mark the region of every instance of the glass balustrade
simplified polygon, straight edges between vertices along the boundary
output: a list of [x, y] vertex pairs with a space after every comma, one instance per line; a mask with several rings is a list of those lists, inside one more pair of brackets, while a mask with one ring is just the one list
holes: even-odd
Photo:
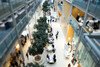
[[[99, 50], [98, 46], [94, 43], [93, 39], [89, 37], [86, 35], [87, 36], [83, 35], [82, 35], [81, 39], [82, 38], [81, 40], [84, 46], [86, 51], [90, 53], [88, 54], [91, 55], [91, 59], [92, 59], [94, 63], [98, 65], [99, 59], [100, 61], [99, 56], [100, 58]], [[81, 60], [85, 58], [80, 58], [80, 55], [79, 57], [82, 64], [84, 61]], [[88, 41], [86, 37], [90, 38], [89, 39]], [[91, 62], [90, 65], [92, 65]], [[83, 64], [84, 65], [87, 63]], [[88, 66], [91, 67], [93, 66]], [[82, 56], [84, 56], [83, 54]], [[86, 65], [85, 67], [87, 67]], [[95, 67], [94, 65], [93, 67]], [[82, 46], [82, 48], [83, 48], [83, 47]], [[82, 53], [82, 52], [81, 51], [81, 53]], [[89, 63], [88, 62], [88, 64], [89, 64]]]
[[[10, 15], [10, 9], [9, 2], [0, 2], [0, 17], [1, 19], [5, 17], [4, 16], [8, 15], [9, 13]], [[12, 0], [10, 1], [13, 8], [14, 9], [16, 10], [17, 8], [24, 4], [24, 1], [17, 0], [19, 1], [15, 0]]]
[[[97, 18], [100, 19], [100, 12], [99, 14], [100, 8], [100, 0], [90, 0], [90, 5], [89, 3], [88, 13]], [[87, 7], [87, 5], [89, 1], [89, 0], [73, 0], [72, 4], [73, 2], [73, 6], [74, 5], [80, 8], [81, 9], [83, 9], [85, 11]]]
[[13, 5], [14, 10], [15, 9], [18, 7], [22, 6], [24, 3], [22, 2], [20, 2]]
[[79, 34], [79, 28], [77, 20], [72, 16], [70, 18], [70, 23], [77, 34]]
[[17, 18], [16, 19], [16, 23], [20, 22], [21, 19], [26, 15], [25, 10], [23, 13], [19, 14]]
[[15, 27], [12, 31], [11, 35], [12, 39], [13, 42], [17, 36], [16, 30]]
[[1, 45], [0, 43], [0, 58], [2, 58], [2, 56], [7, 49], [7, 45], [4, 41]]
[[91, 0], [88, 11], [90, 14], [99, 19], [100, 19], [100, 0]]
[[[25, 14], [21, 15], [23, 16], [21, 20], [20, 18], [20, 20], [14, 28], [11, 28], [0, 33], [0, 35], [3, 35], [1, 36], [0, 37], [0, 58], [2, 58], [2, 57], [7, 50], [10, 49], [13, 44], [13, 41], [14, 43], [17, 38], [17, 33], [18, 31], [18, 34], [19, 36], [29, 21], [31, 19]], [[37, 2], [37, 6], [35, 3], [36, 8], [38, 6], [39, 2]], [[34, 11], [35, 13], [35, 8]], [[31, 10], [30, 9], [30, 11], [31, 11]], [[15, 28], [16, 28], [16, 29], [15, 30]], [[17, 31], [16, 30], [17, 28]], [[2, 40], [2, 38], [3, 38], [3, 39]]]
[[88, 2], [88, 0], [73, 0], [72, 4], [73, 2], [73, 5], [75, 5], [83, 9], [83, 10], [87, 10], [86, 9]]
[[8, 3], [2, 2], [0, 4], [0, 17], [2, 17], [6, 14], [9, 14], [10, 12], [10, 8]]

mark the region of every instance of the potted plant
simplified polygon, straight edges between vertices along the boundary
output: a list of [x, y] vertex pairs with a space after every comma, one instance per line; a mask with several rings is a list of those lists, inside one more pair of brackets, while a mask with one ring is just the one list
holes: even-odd
[[50, 3], [49, 5], [48, 1], [46, 1], [44, 2], [42, 7], [44, 7], [42, 9], [44, 13], [44, 17], [46, 15], [46, 11], [47, 13], [50, 9]]
[[48, 27], [48, 24], [46, 22], [47, 18], [45, 17], [39, 17], [41, 18], [37, 20], [38, 22], [39, 23], [35, 25], [35, 29], [37, 29], [37, 31], [33, 33], [33, 37], [34, 41], [31, 46], [30, 46], [28, 50], [30, 55], [34, 56], [36, 58], [34, 58], [37, 64], [39, 60], [40, 62], [41, 58], [40, 56], [43, 52], [44, 48], [46, 45], [48, 41], [48, 33], [47, 35], [46, 31]]
[[45, 67], [42, 65], [37, 64], [29, 63], [24, 67]]

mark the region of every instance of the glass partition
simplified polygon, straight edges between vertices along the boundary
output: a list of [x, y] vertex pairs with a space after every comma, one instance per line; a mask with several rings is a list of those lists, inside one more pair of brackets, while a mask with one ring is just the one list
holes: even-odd
[[6, 47], [7, 47], [6, 43], [4, 41], [1, 45], [0, 43], [0, 58], [1, 58], [3, 54], [7, 49]]
[[74, 30], [78, 35], [79, 33], [79, 27], [78, 23], [72, 15], [70, 18], [70, 22], [69, 22], [72, 26]]
[[[11, 28], [5, 31], [0, 32], [0, 33], [3, 33], [1, 34], [2, 36], [0, 36], [0, 60], [6, 51], [9, 50], [12, 45], [13, 45], [14, 42], [17, 39], [17, 32], [16, 29], [18, 30], [18, 34], [21, 34], [22, 31], [22, 32], [26, 25], [26, 26], [30, 19], [29, 17], [28, 18], [27, 15], [22, 13], [22, 15], [23, 17], [20, 19], [20, 22], [16, 25], [16, 29], [15, 28], [12, 29], [11, 27]], [[36, 5], [36, 8], [38, 5]], [[35, 11], [36, 9], [33, 10]], [[15, 4], [15, 3], [12, 3]], [[18, 0], [19, 1], [19, 0]], [[20, 1], [21, 1], [21, 0]], [[39, 4], [39, 3], [38, 4]], [[34, 12], [33, 13], [34, 13]], [[23, 15], [24, 15], [24, 16]], [[3, 39], [2, 39], [3, 38]], [[2, 42], [1, 42], [2, 41]]]
[[20, 22], [21, 19], [26, 15], [25, 10], [26, 9], [21, 9], [23, 10], [18, 11], [18, 15], [17, 13], [18, 17], [16, 19], [17, 24], [19, 22]]
[[100, 0], [91, 0], [89, 7], [88, 12], [99, 19], [100, 19]]
[[79, 55], [78, 53], [79, 57], [79, 60], [82, 66], [85, 67], [95, 67], [95, 63], [91, 56], [81, 42], [80, 44]]
[[4, 16], [5, 14], [9, 14], [10, 13], [10, 9], [9, 4], [7, 1], [5, 2], [2, 0], [0, 0], [0, 17]]
[[76, 5], [84, 10], [86, 10], [87, 5], [89, 0], [73, 0], [72, 4], [73, 3], [75, 5]]
[[26, 2], [23, 0], [11, 0], [12, 7], [15, 9], [20, 6], [24, 4]]

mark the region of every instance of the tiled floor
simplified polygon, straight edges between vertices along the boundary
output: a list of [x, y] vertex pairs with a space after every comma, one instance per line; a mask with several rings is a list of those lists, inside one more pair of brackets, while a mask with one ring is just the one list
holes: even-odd
[[[56, 63], [52, 65], [47, 63], [46, 66], [47, 67], [63, 67], [61, 66], [66, 67], [68, 62], [66, 58], [64, 56], [64, 46], [66, 42], [62, 31], [59, 23], [55, 23], [53, 22], [51, 23], [52, 25], [54, 38], [54, 44], [56, 49], [56, 53], [57, 61]], [[58, 37], [57, 41], [55, 37], [57, 31], [59, 31]]]

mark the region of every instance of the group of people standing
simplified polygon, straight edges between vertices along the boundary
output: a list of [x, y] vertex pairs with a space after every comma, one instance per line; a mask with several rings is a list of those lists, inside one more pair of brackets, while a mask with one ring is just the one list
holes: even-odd
[[21, 45], [24, 46], [27, 41], [27, 37], [28, 39], [29, 37], [28, 33], [27, 36], [21, 35], [20, 40], [21, 38]]
[[21, 51], [20, 50], [16, 52], [14, 53], [15, 54], [11, 53], [10, 66], [11, 67], [21, 67], [25, 65], [24, 62], [24, 60], [22, 58]]

